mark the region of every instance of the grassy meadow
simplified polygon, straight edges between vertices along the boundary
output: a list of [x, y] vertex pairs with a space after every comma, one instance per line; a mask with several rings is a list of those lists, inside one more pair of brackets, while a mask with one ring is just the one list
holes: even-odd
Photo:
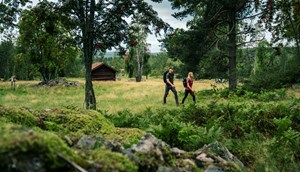
[[[163, 105], [164, 84], [161, 78], [153, 78], [137, 83], [132, 79], [124, 78], [114, 82], [93, 82], [97, 101], [97, 111], [81, 111], [84, 107], [84, 79], [69, 78], [68, 81], [78, 81], [80, 86], [71, 86], [37, 87], [38, 81], [17, 81], [15, 92], [10, 87], [10, 82], [0, 82], [0, 124], [7, 126], [11, 123], [34, 128], [38, 127], [37, 131], [50, 131], [60, 136], [67, 134], [75, 141], [87, 133], [91, 135], [109, 133], [104, 136], [109, 140], [111, 138], [123, 140], [122, 144], [129, 146], [136, 142], [144, 132], [151, 132], [158, 138], [164, 141], [172, 147], [176, 147], [188, 151], [195, 151], [205, 145], [218, 141], [225, 145], [245, 166], [250, 171], [297, 171], [300, 167], [300, 148], [299, 144], [300, 140], [300, 87], [296, 85], [290, 88], [281, 89], [256, 93], [245, 90], [239, 87], [234, 93], [228, 91], [227, 84], [216, 83], [212, 80], [201, 80], [193, 82], [197, 100], [196, 106], [193, 105], [191, 95], [186, 100], [184, 108], [175, 106], [174, 95], [170, 92], [167, 101], [167, 105]], [[184, 89], [180, 80], [175, 81], [181, 102]], [[99, 131], [98, 125], [102, 126], [103, 121], [108, 123], [104, 129]]]
[[[115, 113], [127, 109], [134, 113], [143, 111], [147, 108], [158, 109], [163, 107], [164, 84], [162, 79], [151, 79], [138, 83], [131, 79], [123, 78], [117, 81], [106, 81], [104, 82], [94, 81], [93, 84], [96, 96], [97, 104], [97, 108], [108, 112], [109, 113]], [[81, 86], [71, 86], [37, 87], [38, 81], [16, 81], [16, 91], [11, 90], [10, 82], [0, 82], [0, 105], [19, 107], [26, 107], [35, 109], [60, 108], [70, 106], [68, 107], [84, 108], [84, 79], [73, 79], [75, 78], [67, 80], [72, 81], [78, 81]], [[194, 82], [194, 88], [197, 92], [213, 88], [211, 84], [216, 85], [218, 89], [226, 86], [223, 84], [217, 84], [211, 80], [202, 80]], [[175, 83], [180, 102], [182, 100], [184, 91], [181, 80], [176, 80]], [[170, 91], [167, 99], [167, 103], [166, 107], [171, 109], [176, 107], [173, 93]], [[197, 105], [209, 100], [203, 97], [199, 96], [197, 97]], [[189, 95], [184, 104], [192, 103], [192, 99]]]

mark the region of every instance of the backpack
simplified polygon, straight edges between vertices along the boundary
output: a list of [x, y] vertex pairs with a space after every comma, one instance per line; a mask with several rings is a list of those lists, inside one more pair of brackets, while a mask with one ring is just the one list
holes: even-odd
[[183, 86], [186, 87], [187, 87], [187, 78], [183, 78], [182, 83], [183, 81]]
[[167, 81], [166, 78], [167, 80], [166, 76], [168, 72], [169, 71], [165, 71], [163, 74], [163, 79], [164, 83], [167, 83]]

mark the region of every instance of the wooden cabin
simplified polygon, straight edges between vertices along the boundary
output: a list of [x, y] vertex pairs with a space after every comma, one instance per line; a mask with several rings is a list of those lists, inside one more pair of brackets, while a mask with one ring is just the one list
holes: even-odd
[[115, 81], [116, 79], [116, 70], [113, 68], [109, 66], [104, 63], [100, 62], [97, 62], [92, 64], [92, 80], [95, 81]]

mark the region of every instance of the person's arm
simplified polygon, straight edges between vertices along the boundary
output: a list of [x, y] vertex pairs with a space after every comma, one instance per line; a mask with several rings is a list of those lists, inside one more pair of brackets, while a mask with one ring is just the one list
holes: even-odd
[[168, 83], [173, 87], [175, 87], [175, 85], [171, 83], [169, 79], [167, 77], [167, 81], [166, 79], [167, 83]]

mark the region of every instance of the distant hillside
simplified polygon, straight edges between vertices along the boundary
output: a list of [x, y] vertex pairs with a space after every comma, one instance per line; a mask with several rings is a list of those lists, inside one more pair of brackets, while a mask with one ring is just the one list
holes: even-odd
[[[115, 54], [116, 56], [118, 52], [105, 52], [107, 53], [103, 56], [106, 58], [111, 58], [115, 56]], [[154, 52], [150, 54], [152, 55], [156, 55], [161, 52]]]
[[116, 52], [105, 52], [107, 53], [103, 56], [106, 58], [110, 58], [116, 56], [114, 55], [118, 53]]

